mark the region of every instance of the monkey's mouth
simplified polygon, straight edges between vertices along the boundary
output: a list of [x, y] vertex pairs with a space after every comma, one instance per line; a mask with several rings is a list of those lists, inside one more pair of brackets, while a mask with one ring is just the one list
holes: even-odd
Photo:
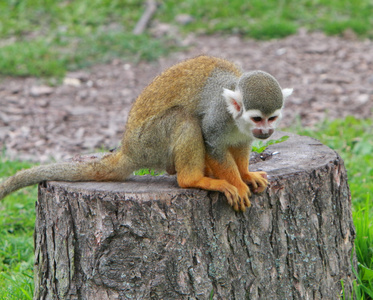
[[261, 129], [254, 129], [253, 132], [254, 137], [260, 139], [265, 139], [269, 138], [273, 133], [274, 131], [275, 130], [271, 129], [265, 131]]
[[266, 139], [270, 137], [272, 135], [270, 134], [263, 134], [259, 135], [255, 135], [255, 138], [262, 139]]

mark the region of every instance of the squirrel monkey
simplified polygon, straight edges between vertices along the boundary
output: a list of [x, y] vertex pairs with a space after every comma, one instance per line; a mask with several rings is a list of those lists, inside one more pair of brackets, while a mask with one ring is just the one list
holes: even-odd
[[176, 174], [179, 186], [185, 188], [200, 188], [224, 193], [230, 205], [237, 211], [245, 211], [245, 207], [250, 207], [250, 186], [254, 192], [263, 192], [268, 183], [265, 172], [249, 172], [249, 156], [251, 144], [254, 138], [265, 139], [272, 134], [281, 117], [284, 99], [292, 93], [292, 89], [282, 89], [274, 77], [262, 71], [244, 73], [232, 63], [223, 59], [207, 56], [200, 56], [182, 62], [171, 67], [155, 78], [138, 97], [131, 109], [120, 149], [101, 158], [86, 162], [65, 162], [39, 166], [26, 170], [20, 171], [0, 184], [0, 199], [20, 188], [47, 180], [64, 181], [124, 181], [133, 171], [143, 168], [164, 169], [170, 174]]

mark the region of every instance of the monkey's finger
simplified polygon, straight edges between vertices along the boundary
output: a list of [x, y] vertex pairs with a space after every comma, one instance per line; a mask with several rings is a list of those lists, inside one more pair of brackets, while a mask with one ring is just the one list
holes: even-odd
[[268, 184], [267, 182], [265, 183], [260, 184], [256, 189], [255, 188], [253, 192], [256, 193], [261, 193], [267, 188]]
[[268, 177], [266, 172], [261, 171], [257, 172], [257, 173], [265, 179], [268, 180]]
[[238, 193], [236, 193], [233, 197], [233, 202], [232, 206], [234, 210], [238, 212], [240, 211], [240, 207], [239, 202], [240, 204], [240, 198]]
[[251, 201], [250, 201], [248, 196], [244, 197], [244, 202], [246, 207], [251, 207]]
[[235, 196], [234, 203], [233, 207], [235, 211], [239, 212], [241, 209], [241, 199], [238, 193]]
[[268, 181], [266, 172], [251, 172], [250, 175], [252, 189], [254, 193], [260, 193], [264, 191], [268, 184]]
[[249, 183], [254, 190], [257, 188], [258, 188], [258, 184], [257, 184], [256, 180], [251, 180], [253, 181], [249, 181], [251, 182]]
[[250, 207], [251, 203], [250, 205], [250, 201], [249, 200], [249, 205], [246, 204], [248, 204], [247, 202], [248, 198], [247, 197], [243, 197], [241, 198], [240, 196], [240, 211], [245, 212], [246, 210], [246, 206]]
[[250, 207], [251, 205], [249, 198], [249, 194], [250, 196], [251, 194], [250, 190], [247, 185], [243, 185], [243, 188], [242, 186], [240, 190], [239, 188], [239, 201], [240, 209], [243, 213], [246, 209], [246, 207]]
[[264, 191], [268, 185], [269, 182], [266, 180], [264, 181], [259, 182], [258, 187], [253, 191], [256, 193], [260, 193]]
[[250, 189], [249, 186], [245, 194], [243, 195], [247, 195], [245, 196], [250, 197], [252, 194]]
[[235, 206], [235, 205], [237, 201], [236, 201], [234, 196], [231, 194], [226, 194], [227, 200], [228, 200], [228, 204], [231, 206]]
[[266, 180], [260, 180], [262, 181], [258, 181], [257, 184], [257, 188], [266, 187], [267, 186], [269, 182]]
[[223, 191], [227, 199], [229, 205], [234, 207], [237, 205], [238, 199], [238, 191], [236, 187], [228, 183], [223, 187]]
[[227, 192], [224, 192], [225, 196], [227, 199], [228, 204], [232, 206], [233, 204], [233, 199], [231, 194]]
[[264, 172], [260, 171], [262, 172], [257, 172], [253, 173], [255, 174], [255, 180], [259, 186], [268, 185], [268, 177], [266, 172]]
[[244, 201], [241, 197], [240, 202], [240, 211], [245, 212], [246, 208], [244, 202]]
[[261, 188], [257, 188], [254, 192], [254, 193], [259, 194], [263, 192], [266, 188], [267, 187], [259, 187]]
[[249, 185], [254, 192], [258, 187], [262, 186], [266, 186], [268, 182], [267, 180], [267, 176], [266, 172], [249, 172], [243, 176], [243, 180]]
[[265, 174], [259, 174], [262, 178], [259, 177], [259, 180], [258, 180], [260, 183], [265, 182], [263, 183], [268, 184], [268, 178], [267, 173], [262, 172]]
[[241, 211], [240, 210], [238, 203], [238, 201], [234, 204], [233, 209], [237, 212]]

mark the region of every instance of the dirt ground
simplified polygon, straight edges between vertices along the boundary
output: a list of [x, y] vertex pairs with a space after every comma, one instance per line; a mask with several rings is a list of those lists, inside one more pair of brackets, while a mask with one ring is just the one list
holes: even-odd
[[269, 72], [277, 78], [283, 88], [294, 88], [294, 94], [287, 99], [282, 126], [289, 126], [299, 119], [303, 126], [311, 126], [325, 118], [342, 118], [348, 115], [353, 115], [359, 118], [371, 118], [373, 113], [373, 40], [359, 40], [349, 33], [344, 37], [328, 37], [321, 33], [311, 33], [301, 30], [297, 34], [280, 40], [264, 41], [247, 40], [236, 36], [189, 36], [180, 42], [189, 46], [188, 50], [176, 53], [155, 62], [135, 64], [116, 60], [106, 65], [98, 65], [90, 69], [67, 74], [63, 85], [52, 87], [46, 86], [44, 80], [32, 78], [0, 78], [0, 149], [5, 149], [7, 157], [43, 162], [54, 160], [61, 160], [78, 154], [91, 152], [95, 149], [110, 149], [116, 147], [120, 140], [131, 104], [151, 79], [167, 67], [181, 60], [201, 54], [208, 54], [229, 59], [242, 66], [245, 71], [259, 69]]

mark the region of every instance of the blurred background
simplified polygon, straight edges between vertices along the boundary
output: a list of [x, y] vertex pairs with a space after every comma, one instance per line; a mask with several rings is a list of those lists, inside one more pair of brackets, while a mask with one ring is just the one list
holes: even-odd
[[[373, 151], [373, 2], [369, 0], [251, 0], [148, 1], [132, 0], [73, 0], [69, 1], [33, 0], [2, 0], [0, 4], [0, 150], [0, 179], [12, 175], [15, 171], [35, 164], [65, 159], [74, 155], [118, 147], [130, 106], [145, 86], [164, 69], [181, 60], [201, 54], [214, 55], [232, 60], [246, 70], [261, 69], [274, 75], [284, 88], [294, 88], [294, 94], [286, 101], [282, 129], [314, 137], [340, 153], [348, 171], [357, 236], [355, 244], [359, 263], [356, 272], [354, 297], [361, 299], [373, 299], [373, 231], [372, 227]], [[0, 299], [33, 299], [33, 245], [32, 234], [35, 220], [34, 205], [37, 195], [36, 186], [16, 193], [0, 203]], [[353, 295], [344, 295], [348, 300]]]

